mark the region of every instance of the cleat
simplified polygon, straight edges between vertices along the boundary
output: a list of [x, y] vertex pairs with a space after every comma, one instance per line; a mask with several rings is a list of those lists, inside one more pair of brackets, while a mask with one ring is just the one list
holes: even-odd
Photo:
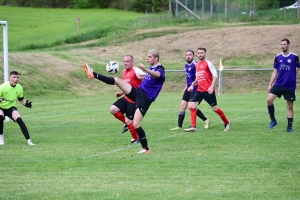
[[295, 132], [293, 129], [288, 127], [287, 129], [287, 133], [288, 132], [292, 133]]
[[0, 145], [4, 145], [4, 135], [2, 133], [0, 136]]
[[149, 154], [150, 153], [150, 149], [148, 150], [144, 148], [141, 149], [141, 150], [136, 153], [143, 154]]
[[178, 126], [174, 128], [169, 129], [172, 130], [181, 130], [182, 128]]
[[190, 128], [184, 129], [184, 131], [189, 132], [196, 132], [197, 130], [197, 128], [192, 126], [188, 127]]
[[204, 122], [204, 128], [207, 129], [209, 128], [210, 120], [208, 119], [207, 118]]
[[139, 140], [131, 139], [131, 144], [138, 144], [139, 142]]
[[122, 134], [128, 131], [128, 127], [127, 124], [124, 124], [124, 128], [123, 129]]
[[31, 140], [32, 139], [28, 139], [27, 141], [28, 145], [32, 146], [35, 145]]
[[224, 131], [229, 131], [230, 129], [231, 121], [230, 123], [230, 120], [228, 124], [224, 124], [224, 128], [225, 126]]
[[274, 128], [277, 124], [277, 122], [275, 121], [270, 122], [270, 125], [268, 126], [268, 130], [273, 129], [273, 126]]
[[85, 61], [83, 64], [83, 68], [86, 73], [89, 79], [90, 77], [90, 79], [94, 78], [93, 71], [93, 70]]

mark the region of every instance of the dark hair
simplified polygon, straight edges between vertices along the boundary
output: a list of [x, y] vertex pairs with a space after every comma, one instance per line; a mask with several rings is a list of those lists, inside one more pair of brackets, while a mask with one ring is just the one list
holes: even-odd
[[10, 75], [19, 75], [17, 71], [12, 71], [11, 70]]
[[289, 43], [290, 45], [290, 41], [286, 38], [284, 39], [282, 39], [281, 42], [286, 41], [288, 45]]
[[194, 51], [190, 50], [187, 50], [186, 53], [188, 52], [192, 52], [193, 56], [194, 55]]
[[206, 48], [201, 47], [196, 50], [204, 50], [202, 51], [206, 52]]

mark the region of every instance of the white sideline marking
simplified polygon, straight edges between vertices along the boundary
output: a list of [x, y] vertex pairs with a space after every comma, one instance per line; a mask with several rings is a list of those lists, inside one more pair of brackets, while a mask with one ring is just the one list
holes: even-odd
[[[115, 153], [121, 151], [127, 150], [132, 148], [134, 146], [139, 145], [141, 144], [138, 144], [134, 145], [128, 145], [127, 147], [119, 148], [114, 150], [103, 152], [88, 156], [83, 156], [80, 158], [91, 158], [106, 154]], [[173, 135], [171, 135], [167, 137], [163, 137], [159, 140], [161, 140], [174, 137], [180, 136], [184, 134], [186, 134], [186, 132], [181, 132], [181, 133]]]
[[129, 145], [126, 147], [120, 148], [110, 151], [103, 152], [96, 154], [88, 156], [83, 156], [80, 158], [91, 158], [99, 156], [104, 154], [108, 154], [117, 152], [130, 149], [134, 146], [136, 145]]

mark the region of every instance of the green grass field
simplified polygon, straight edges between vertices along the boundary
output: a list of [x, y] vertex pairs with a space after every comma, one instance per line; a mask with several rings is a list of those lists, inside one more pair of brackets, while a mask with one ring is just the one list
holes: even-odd
[[[48, 73], [52, 66], [46, 62], [37, 66], [15, 61], [10, 63], [11, 68], [22, 73], [20, 83], [24, 86], [25, 98], [34, 102], [31, 110], [18, 104], [18, 109], [29, 130], [34, 146], [28, 146], [17, 124], [12, 122], [7, 122], [4, 127], [5, 145], [0, 147], [0, 199], [29, 199], [60, 199], [64, 200], [79, 199], [124, 199], [128, 200], [153, 199], [174, 200], [193, 199], [299, 199], [300, 187], [300, 163], [299, 138], [298, 134], [300, 130], [298, 100], [295, 104], [294, 128], [296, 132], [292, 134], [286, 132], [286, 105], [284, 99], [276, 99], [275, 104], [278, 125], [271, 131], [267, 130], [269, 120], [266, 104], [267, 94], [257, 86], [268, 84], [270, 72], [254, 73], [251, 81], [240, 83], [242, 73], [233, 75], [228, 72], [224, 74], [224, 89], [226, 93], [217, 97], [219, 106], [233, 123], [230, 132], [224, 132], [221, 120], [204, 101], [199, 107], [211, 121], [210, 128], [204, 131], [202, 122], [198, 120], [198, 133], [189, 133], [169, 130], [177, 125], [177, 117], [182, 94], [178, 88], [184, 78], [183, 74], [168, 74], [167, 84], [168, 88], [161, 93], [156, 102], [152, 104], [142, 124], [147, 136], [151, 153], [147, 155], [136, 154], [141, 145], [130, 145], [130, 133], [121, 134], [123, 126], [109, 112], [110, 105], [115, 101], [114, 94], [116, 87], [98, 83], [92, 86], [97, 80], [88, 80], [79, 65], [74, 65], [74, 71], [62, 73]], [[76, 41], [77, 30], [75, 17], [81, 17], [81, 33], [85, 36], [78, 41], [89, 40], [104, 28], [103, 34], [108, 33], [108, 27], [124, 26], [144, 16], [143, 14], [108, 10], [46, 9], [0, 7], [0, 20], [7, 20], [9, 24], [9, 42], [11, 55], [33, 52], [37, 54], [48, 53], [65, 61], [80, 60], [85, 56], [92, 60], [99, 59], [90, 55], [72, 54], [66, 49], [79, 48], [62, 46], [68, 39]], [[148, 24], [139, 26], [149, 28], [165, 24], [169, 26], [178, 26], [183, 24], [187, 27], [204, 24], [205, 28], [213, 28], [235, 25], [229, 23], [216, 21], [204, 22], [182, 19], [171, 21], [153, 17]], [[122, 36], [100, 39], [96, 46], [114, 40], [119, 43], [141, 39], [127, 36], [134, 30], [127, 30], [123, 33], [120, 28]], [[140, 34], [142, 39], [155, 37], [170, 33], [177, 34], [172, 30]], [[246, 63], [255, 64], [252, 59], [237, 57], [232, 66], [237, 67]], [[274, 17], [274, 21], [260, 21], [252, 24], [276, 24], [278, 19]], [[190, 126], [189, 113], [187, 109], [184, 127]], [[29, 51], [40, 47], [54, 46], [54, 48]], [[94, 64], [95, 69], [105, 71], [100, 64]], [[286, 19], [280, 22], [285, 23]]]
[[[238, 94], [222, 95], [217, 97], [219, 106], [226, 114], [232, 123], [230, 132], [223, 132], [223, 125], [217, 114], [213, 113], [208, 105], [204, 101], [199, 107], [211, 121], [210, 128], [204, 131], [202, 122], [198, 120], [198, 132], [192, 133], [187, 133], [183, 131], [169, 131], [169, 129], [176, 126], [181, 93], [161, 93], [156, 102], [152, 104], [142, 124], [147, 136], [151, 153], [146, 155], [136, 154], [141, 145], [130, 145], [130, 133], [121, 134], [122, 126], [109, 112], [109, 107], [115, 100], [113, 91], [116, 86], [107, 86], [101, 83], [98, 87], [112, 87], [111, 95], [98, 93], [85, 97], [68, 96], [61, 98], [26, 97], [33, 101], [33, 110], [18, 105], [19, 110], [30, 132], [32, 140], [37, 145], [28, 146], [17, 124], [12, 122], [5, 123], [4, 131], [5, 135], [5, 145], [0, 147], [0, 186], [1, 199], [142, 199], [281, 199], [298, 199], [300, 188], [300, 160], [298, 131], [300, 131], [299, 117], [299, 107], [295, 104], [294, 128], [296, 132], [292, 134], [286, 132], [286, 107], [284, 99], [276, 99], [275, 103], [278, 125], [272, 130], [267, 130], [269, 120], [265, 101], [266, 93]], [[187, 111], [184, 127], [189, 127], [189, 111]]]
[[[96, 39], [97, 35], [100, 35], [110, 31], [109, 28], [120, 34], [122, 27], [130, 26], [139, 18], [143, 16], [142, 14], [132, 12], [109, 9], [58, 9], [36, 8], [26, 8], [18, 7], [0, 6], [0, 21], [8, 21], [9, 35], [9, 50], [11, 51], [28, 49], [42, 47], [50, 47], [67, 43], [74, 43], [91, 39]], [[81, 38], [76, 38], [78, 35], [77, 22], [76, 18], [81, 18], [80, 23], [80, 30]], [[115, 29], [120, 26], [120, 29]]]

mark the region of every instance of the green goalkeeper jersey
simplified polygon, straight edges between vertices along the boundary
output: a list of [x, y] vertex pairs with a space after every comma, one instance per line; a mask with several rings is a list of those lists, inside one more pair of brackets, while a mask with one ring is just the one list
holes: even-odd
[[10, 82], [6, 82], [0, 85], [0, 98], [4, 98], [6, 100], [4, 100], [0, 103], [0, 107], [4, 109], [8, 109], [14, 106], [16, 106], [16, 103], [19, 98], [23, 98], [23, 89], [21, 85], [19, 84], [18, 84], [15, 86], [14, 87], [10, 85]]

